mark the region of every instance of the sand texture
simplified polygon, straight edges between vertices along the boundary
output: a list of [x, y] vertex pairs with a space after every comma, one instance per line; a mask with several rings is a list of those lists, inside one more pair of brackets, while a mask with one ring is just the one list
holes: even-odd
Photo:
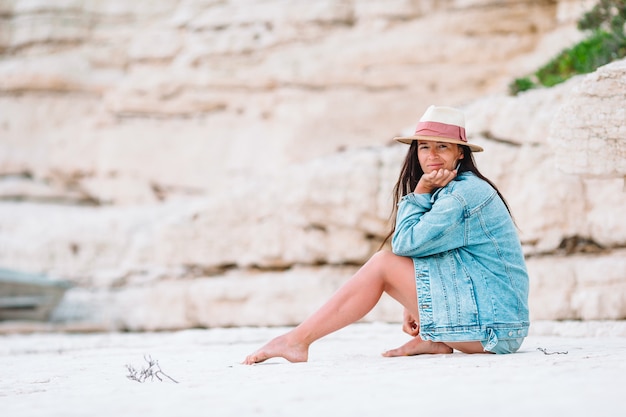
[[[168, 333], [30, 334], [7, 334], [0, 336], [0, 415], [9, 417], [46, 416], [234, 416], [394, 416], [413, 415], [482, 416], [497, 413], [508, 416], [613, 416], [626, 412], [624, 401], [626, 382], [626, 338], [622, 321], [594, 326], [590, 324], [563, 324], [552, 322], [537, 325], [518, 353], [511, 355], [427, 355], [415, 357], [383, 358], [379, 354], [408, 340], [397, 324], [355, 324], [313, 344], [308, 363], [291, 364], [281, 359], [272, 359], [262, 364], [246, 366], [239, 363], [245, 356], [285, 328], [242, 328], [180, 331]], [[147, 367], [146, 355], [157, 361], [162, 371], [177, 381], [153, 379], [140, 383], [127, 378], [129, 364], [138, 370]]]

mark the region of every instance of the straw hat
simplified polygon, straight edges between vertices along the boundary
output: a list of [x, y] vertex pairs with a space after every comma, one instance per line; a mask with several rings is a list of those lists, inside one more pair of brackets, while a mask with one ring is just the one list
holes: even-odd
[[394, 137], [395, 140], [409, 145], [412, 141], [421, 140], [454, 143], [460, 145], [468, 146], [474, 152], [479, 152], [484, 151], [482, 147], [467, 142], [465, 130], [465, 118], [463, 112], [452, 107], [438, 106], [431, 105], [426, 111], [419, 121], [413, 136]]

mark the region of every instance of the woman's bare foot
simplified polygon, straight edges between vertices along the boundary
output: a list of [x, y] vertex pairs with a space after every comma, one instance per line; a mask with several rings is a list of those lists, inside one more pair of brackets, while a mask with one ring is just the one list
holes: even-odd
[[259, 363], [274, 357], [280, 357], [284, 358], [290, 362], [306, 362], [308, 359], [308, 346], [300, 343], [291, 341], [290, 333], [284, 334], [273, 339], [257, 351], [246, 357], [242, 364], [253, 365], [251, 364]]
[[387, 351], [382, 354], [385, 358], [386, 357], [411, 356], [421, 354], [450, 354], [454, 351], [452, 348], [440, 342], [424, 341], [418, 335], [400, 347], [398, 348]]

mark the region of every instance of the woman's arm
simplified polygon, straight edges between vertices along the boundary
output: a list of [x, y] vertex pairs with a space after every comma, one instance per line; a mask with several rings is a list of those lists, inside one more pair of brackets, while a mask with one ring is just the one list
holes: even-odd
[[419, 257], [431, 255], [460, 247], [466, 244], [465, 229], [465, 221], [462, 202], [453, 195], [447, 194], [440, 197], [432, 204], [430, 194], [407, 194], [399, 204], [396, 222], [396, 229], [392, 238], [392, 250], [396, 255], [411, 257]]
[[414, 337], [418, 335], [420, 330], [419, 317], [412, 314], [409, 310], [405, 308], [403, 312], [403, 323], [402, 330], [406, 333]]

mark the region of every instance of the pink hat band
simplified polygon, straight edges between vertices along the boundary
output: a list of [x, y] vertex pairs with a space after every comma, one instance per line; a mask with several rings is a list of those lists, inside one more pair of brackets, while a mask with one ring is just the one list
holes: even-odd
[[422, 122], [418, 122], [414, 136], [425, 136], [446, 138], [459, 140], [463, 142], [467, 142], [465, 127], [430, 121], [426, 121]]
[[413, 136], [398, 136], [393, 139], [399, 142], [409, 144], [419, 140], [451, 143], [468, 147], [473, 152], [482, 152], [483, 148], [477, 145], [468, 142], [466, 135], [465, 124], [465, 117], [462, 111], [451, 107], [439, 106], [430, 105], [418, 123], [415, 132]]

